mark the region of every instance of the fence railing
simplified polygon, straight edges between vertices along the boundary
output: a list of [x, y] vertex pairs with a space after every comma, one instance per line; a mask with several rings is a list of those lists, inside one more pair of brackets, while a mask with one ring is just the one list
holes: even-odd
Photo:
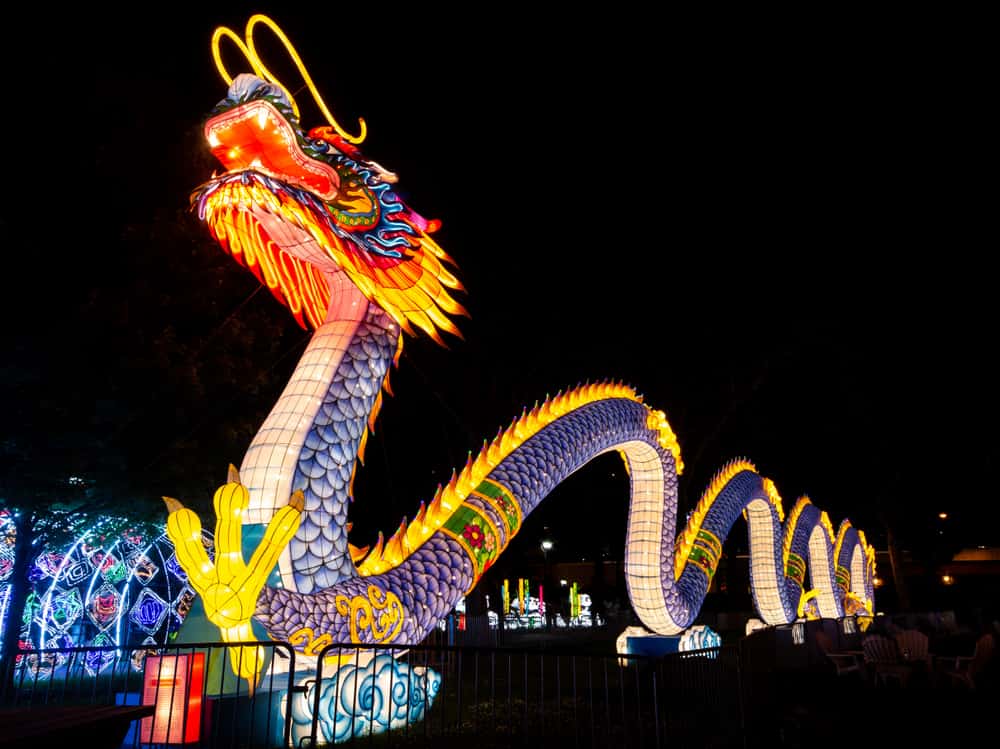
[[207, 747], [301, 747], [341, 743], [366, 746], [474, 745], [478, 748], [554, 742], [563, 747], [661, 747], [680, 743], [740, 745], [743, 727], [743, 706], [738, 648], [731, 646], [660, 656], [569, 654], [540, 651], [436, 645], [367, 649], [351, 644], [330, 645], [308, 660], [286, 642], [253, 643], [266, 649], [262, 682], [251, 693], [245, 680], [234, 677], [231, 661], [234, 651], [221, 642], [173, 646], [93, 647], [23, 651], [3, 670], [0, 707], [75, 704], [156, 704], [156, 713], [133, 724], [121, 746], [134, 748], [165, 742]]
[[[132, 724], [121, 747], [134, 747], [173, 743], [210, 747], [262, 747], [289, 746], [289, 706], [273, 697], [294, 692], [295, 651], [285, 642], [244, 643], [263, 649], [265, 668], [262, 681], [252, 693], [245, 680], [236, 678], [232, 666], [233, 653], [241, 659], [243, 651], [226, 643], [200, 643], [160, 646], [141, 645], [129, 646], [81, 647], [21, 651], [8, 663], [0, 664], [0, 709], [17, 710], [66, 705], [156, 705], [153, 715]], [[31, 709], [31, 716], [45, 715], [41, 710]]]

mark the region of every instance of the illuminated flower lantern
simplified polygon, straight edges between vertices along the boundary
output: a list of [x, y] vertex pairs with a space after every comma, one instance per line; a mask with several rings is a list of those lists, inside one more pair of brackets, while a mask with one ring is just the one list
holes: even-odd
[[[64, 550], [43, 549], [34, 559], [28, 577], [33, 583], [20, 627], [21, 647], [49, 649], [88, 646], [166, 644], [179, 632], [195, 598], [195, 592], [187, 583], [187, 575], [174, 557], [174, 546], [164, 533], [149, 539], [132, 530], [110, 538], [100, 532], [103, 521], [98, 519], [93, 528]], [[10, 577], [13, 573], [12, 545], [0, 543], [0, 625], [9, 626], [5, 613]], [[89, 673], [100, 673], [115, 662], [115, 652], [88, 654], [82, 665]], [[47, 677], [67, 660], [63, 653], [36, 662], [35, 676]], [[0, 515], [0, 538], [13, 540], [14, 527], [4, 510]], [[202, 542], [211, 546], [211, 539], [206, 535]], [[134, 667], [141, 670], [141, 660]]]
[[[825, 517], [806, 504], [787, 525], [775, 487], [747, 461], [733, 461], [719, 472], [681, 532], [677, 534], [677, 481], [682, 467], [678, 442], [663, 412], [650, 408], [633, 388], [613, 381], [579, 385], [533, 405], [493, 438], [386, 539], [380, 535], [373, 547], [358, 548], [347, 541], [353, 477], [406, 335], [422, 333], [443, 344], [442, 334], [459, 335], [452, 319], [466, 312], [453, 295], [463, 289], [448, 267], [453, 263], [431, 236], [438, 225], [406, 205], [393, 188], [397, 177], [359, 152], [366, 126], [352, 136], [328, 112], [292, 45], [272, 20], [258, 14], [249, 20], [244, 40], [225, 27], [216, 31], [212, 50], [229, 91], [206, 120], [203, 133], [224, 171], [194, 190], [192, 204], [222, 248], [259, 278], [313, 336], [293, 374], [237, 468], [215, 494], [216, 556], [210, 560], [201, 544], [201, 519], [175, 499], [168, 500], [168, 533], [209, 618], [229, 643], [252, 640], [252, 620], [273, 639], [292, 643], [306, 664], [331, 643], [396, 647], [419, 643], [491, 567], [530, 514], [554, 487], [598, 455], [617, 451], [627, 463], [631, 497], [625, 565], [632, 605], [646, 627], [655, 632], [677, 635], [694, 624], [733, 523], [746, 516], [751, 536], [754, 599], [763, 620], [771, 625], [795, 620], [808, 588], [795, 560], [809, 563], [820, 612], [842, 616], [848, 593], [871, 607], [873, 554], [861, 535], [850, 528], [832, 538]], [[256, 55], [252, 31], [262, 23], [282, 40], [329, 123], [305, 131], [294, 99]], [[222, 64], [219, 43], [226, 38], [238, 46], [252, 70], [232, 77]], [[249, 647], [232, 660], [253, 686], [263, 665], [259, 651]], [[256, 547], [245, 562], [243, 545]]]

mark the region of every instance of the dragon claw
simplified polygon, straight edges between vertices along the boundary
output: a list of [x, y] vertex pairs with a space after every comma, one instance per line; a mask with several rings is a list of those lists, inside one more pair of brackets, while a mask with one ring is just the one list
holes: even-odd
[[[264, 537], [247, 563], [242, 551], [241, 515], [250, 496], [239, 480], [238, 471], [231, 464], [227, 483], [217, 489], [213, 501], [217, 517], [215, 539], [216, 551], [214, 560], [209, 559], [201, 538], [201, 524], [196, 514], [176, 499], [163, 497], [168, 509], [167, 533], [174, 544], [178, 560], [188, 575], [189, 581], [203, 600], [206, 617], [219, 628], [224, 642], [243, 642], [254, 639], [250, 623], [257, 599], [281, 552], [297, 531], [304, 506], [304, 495], [300, 490], [293, 493], [287, 506], [278, 510], [266, 528]], [[233, 670], [253, 687], [264, 663], [259, 648], [234, 648]]]
[[169, 497], [163, 497], [163, 499], [166, 504], [169, 513], [173, 513], [180, 510], [184, 509], [183, 504], [179, 501], [173, 498]]

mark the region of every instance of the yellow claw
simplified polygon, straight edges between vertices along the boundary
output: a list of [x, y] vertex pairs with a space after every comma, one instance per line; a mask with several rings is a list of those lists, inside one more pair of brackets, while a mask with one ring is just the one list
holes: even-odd
[[[282, 551], [298, 529], [304, 507], [304, 495], [296, 490], [286, 506], [278, 510], [268, 525], [263, 538], [248, 563], [244, 562], [242, 551], [242, 516], [249, 504], [249, 492], [240, 482], [238, 471], [230, 465], [227, 483], [215, 491], [213, 503], [216, 512], [215, 561], [210, 560], [202, 540], [202, 528], [199, 517], [175, 498], [163, 497], [168, 509], [167, 533], [174, 545], [178, 561], [187, 574], [190, 582], [202, 599], [207, 618], [218, 627], [224, 642], [254, 642], [251, 620], [261, 590]], [[247, 680], [252, 693], [263, 665], [264, 650], [259, 646], [235, 646], [230, 648], [231, 666], [236, 675]]]
[[797, 610], [797, 614], [799, 618], [806, 616], [806, 606], [809, 601], [819, 595], [821, 591], [819, 588], [805, 591], [801, 594]]

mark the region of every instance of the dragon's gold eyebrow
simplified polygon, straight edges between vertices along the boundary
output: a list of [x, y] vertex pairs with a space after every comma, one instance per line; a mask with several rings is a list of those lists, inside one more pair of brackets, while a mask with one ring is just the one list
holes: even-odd
[[282, 43], [291, 57], [320, 110], [330, 124], [344, 140], [353, 144], [358, 144], [364, 141], [367, 134], [367, 126], [364, 118], [359, 118], [360, 133], [356, 136], [352, 136], [341, 127], [329, 111], [292, 43], [276, 23], [266, 15], [256, 13], [248, 20], [245, 31], [245, 40], [240, 38], [232, 29], [222, 26], [216, 28], [211, 41], [213, 57], [218, 71], [227, 85], [232, 83], [233, 78], [226, 69], [221, 57], [220, 43], [223, 37], [233, 42], [244, 56], [257, 76], [280, 87], [284, 92], [290, 102], [296, 117], [300, 117], [297, 105], [291, 93], [264, 64], [256, 50], [253, 35], [255, 25], [262, 23], [272, 30]]

